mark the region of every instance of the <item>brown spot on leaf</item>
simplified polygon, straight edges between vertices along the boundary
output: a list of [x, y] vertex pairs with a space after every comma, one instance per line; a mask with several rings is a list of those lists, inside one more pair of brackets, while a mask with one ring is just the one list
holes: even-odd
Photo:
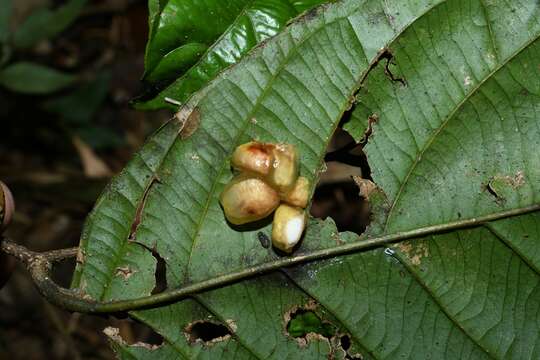
[[515, 189], [519, 188], [525, 184], [525, 177], [523, 171], [519, 171], [513, 176], [507, 176], [501, 177], [502, 180]]
[[237, 325], [235, 321], [231, 319], [227, 319], [226, 322], [227, 325], [229, 329], [232, 333], [235, 333], [237, 329]]
[[85, 258], [85, 253], [82, 247], [79, 247], [78, 252], [77, 250], [76, 261], [77, 263], [83, 265], [85, 262], [86, 256]]
[[513, 191], [519, 188], [525, 184], [525, 177], [524, 172], [520, 170], [513, 175], [502, 175], [498, 174], [492, 177], [488, 182], [482, 185], [483, 189], [493, 196], [498, 204], [504, 204], [506, 201], [506, 196], [509, 195], [509, 191]]
[[375, 183], [371, 181], [355, 175], [353, 178], [354, 181], [358, 187], [359, 191], [359, 195], [365, 199], [365, 200], [369, 201], [370, 197], [370, 195], [374, 192], [379, 190], [379, 189]]
[[192, 107], [187, 105], [176, 113], [175, 116], [181, 124], [179, 133], [182, 140], [190, 137], [198, 128], [200, 124], [201, 119], [201, 115], [198, 107]]
[[116, 276], [120, 276], [124, 278], [124, 280], [128, 280], [136, 271], [132, 270], [129, 266], [123, 266], [125, 267], [120, 267], [116, 268], [116, 272], [115, 274]]
[[373, 132], [373, 125], [377, 123], [379, 119], [379, 118], [378, 114], [374, 113], [375, 114], [371, 114], [368, 118], [368, 125], [359, 143], [360, 143], [362, 147], [366, 145], [370, 137], [372, 136]]
[[344, 243], [344, 242], [341, 238], [338, 232], [332, 232], [331, 235], [332, 239], [336, 242], [337, 245], [340, 245]]
[[138, 203], [133, 223], [131, 225], [130, 232], [128, 237], [128, 241], [136, 242], [136, 233], [142, 219], [142, 213], [143, 213], [147, 198], [154, 184], [158, 183], [159, 181], [155, 173], [150, 179], [145, 189], [141, 199]]
[[423, 258], [429, 256], [429, 251], [426, 244], [422, 243], [421, 242], [414, 246], [409, 242], [400, 242], [396, 246], [399, 250], [410, 259], [411, 263], [416, 266], [420, 265]]
[[109, 326], [104, 329], [103, 332], [105, 335], [115, 342], [121, 345], [126, 346], [128, 345], [126, 341], [120, 336], [120, 332], [119, 328], [117, 328]]

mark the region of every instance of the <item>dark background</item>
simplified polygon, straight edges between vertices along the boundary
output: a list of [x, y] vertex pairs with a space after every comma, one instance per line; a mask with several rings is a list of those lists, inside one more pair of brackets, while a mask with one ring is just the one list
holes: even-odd
[[[147, 35], [147, 1], [125, 0], [89, 1], [82, 14], [69, 28], [51, 40], [45, 40], [30, 49], [13, 54], [14, 60], [36, 62], [79, 76], [80, 88], [89, 83], [98, 85], [82, 102], [60, 106], [51, 111], [51, 101], [74, 93], [78, 87], [49, 95], [31, 96], [0, 89], [0, 179], [10, 187], [16, 199], [17, 209], [13, 222], [5, 235], [34, 250], [41, 251], [76, 246], [86, 216], [100, 192], [112, 176], [120, 171], [149, 134], [172, 115], [170, 111], [143, 112], [130, 109], [129, 101], [142, 92], [140, 78], [143, 72], [144, 51]], [[146, 328], [130, 320], [67, 313], [49, 304], [37, 293], [24, 269], [16, 265], [7, 284], [0, 291], [0, 359], [110, 359], [114, 357], [101, 330], [110, 325], [120, 328], [122, 337], [130, 343], [140, 341], [159, 343], [159, 339]], [[366, 206], [359, 199], [350, 175], [361, 174], [360, 167], [365, 162], [360, 149], [356, 148], [346, 154], [344, 161], [350, 165], [330, 161], [315, 195], [311, 213], [318, 217], [333, 216], [341, 230], [363, 231], [367, 220]], [[12, 22], [16, 23], [42, 4], [56, 5], [53, 0], [17, 0]], [[68, 261], [56, 269], [56, 279], [65, 286], [69, 285], [73, 264]], [[353, 141], [348, 134], [338, 130], [329, 151], [334, 151]], [[7, 278], [11, 262], [1, 259], [0, 280]], [[92, 107], [88, 107], [98, 89], [104, 89], [104, 96]]]

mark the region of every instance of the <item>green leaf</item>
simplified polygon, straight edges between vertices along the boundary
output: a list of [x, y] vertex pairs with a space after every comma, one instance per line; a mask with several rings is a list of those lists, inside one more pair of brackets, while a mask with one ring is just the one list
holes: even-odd
[[[254, 229], [230, 228], [217, 201], [220, 193], [232, 176], [228, 159], [236, 146], [251, 139], [296, 144], [301, 154], [301, 172], [315, 183], [329, 140], [359, 88], [360, 113], [351, 120], [367, 123], [367, 115], [378, 115], [365, 149], [375, 182], [385, 191], [388, 205], [375, 204], [377, 222], [364, 236], [338, 232], [331, 220], [311, 220], [301, 246], [292, 256], [300, 259], [318, 249], [333, 255], [340, 244], [352, 244], [409, 230], [429, 230], [428, 234], [385, 249], [379, 248], [293, 267], [220, 286], [177, 302], [128, 313], [160, 334], [165, 342], [154, 352], [111, 338], [121, 358], [155, 358], [159, 355], [180, 358], [319, 358], [361, 355], [365, 358], [460, 359], [537, 359], [540, 355], [540, 277], [539, 270], [540, 212], [483, 223], [480, 217], [524, 212], [540, 203], [540, 84], [537, 80], [540, 63], [540, 18], [535, 0], [523, 1], [518, 8], [501, 1], [468, 0], [391, 2], [380, 0], [352, 0], [324, 6], [295, 20], [289, 27], [194, 94], [173, 120], [156, 132], [101, 197], [87, 221], [81, 241], [82, 251], [73, 286], [95, 300], [127, 299], [149, 295], [155, 285], [149, 274], [156, 268], [152, 252], [165, 262], [168, 288], [181, 287], [246, 269], [254, 273], [282, 258], [259, 243], [258, 232], [270, 234], [270, 225]], [[286, 330], [293, 313], [299, 309], [315, 312], [318, 319], [331, 325], [325, 335], [316, 332], [297, 339]], [[228, 327], [230, 334], [210, 344], [190, 340], [190, 328], [196, 321], [210, 321]], [[475, 224], [465, 230], [441, 231], [454, 223]], [[351, 340], [347, 350], [339, 340], [344, 334]], [[380, 53], [393, 55], [388, 67]]]
[[164, 101], [166, 96], [182, 103], [194, 92], [198, 90], [225, 68], [237, 62], [255, 45], [276, 34], [285, 26], [288, 21], [300, 12], [324, 2], [320, 0], [315, 0], [292, 2], [288, 0], [258, 0], [208, 1], [203, 4], [186, 0], [170, 0], [165, 6], [158, 17], [156, 3], [150, 2], [151, 33], [146, 51], [146, 80], [153, 83], [163, 80], [177, 79], [152, 100], [136, 102], [136, 107], [142, 109], [154, 109], [172, 106]]
[[77, 80], [75, 76], [60, 72], [42, 65], [26, 62], [20, 62], [9, 65], [0, 71], [0, 85], [1, 85], [12, 91], [28, 94], [48, 94], [67, 87], [73, 84]]
[[216, 1], [208, 1], [204, 3], [188, 0], [170, 0], [161, 6], [154, 1], [149, 2], [151, 31], [148, 42], [145, 57], [145, 67], [147, 72], [153, 70], [165, 55], [177, 48], [192, 43], [204, 44], [209, 45], [219, 37], [235, 19], [249, 0], [236, 0], [224, 2]]
[[29, 48], [43, 40], [52, 38], [67, 28], [78, 16], [86, 3], [86, 0], [69, 0], [67, 3], [54, 10], [46, 9], [46, 8], [37, 10], [30, 15], [18, 28], [14, 35], [13, 42], [14, 46], [18, 48]]
[[145, 78], [146, 81], [153, 82], [157, 82], [163, 80], [167, 80], [179, 76], [187, 69], [194, 64], [199, 57], [207, 50], [208, 46], [204, 44], [196, 43], [188, 43], [190, 44], [183, 45], [165, 54], [161, 60], [154, 69], [153, 68]]
[[6, 42], [9, 36], [10, 32], [10, 21], [12, 9], [12, 0], [0, 0], [0, 45]]

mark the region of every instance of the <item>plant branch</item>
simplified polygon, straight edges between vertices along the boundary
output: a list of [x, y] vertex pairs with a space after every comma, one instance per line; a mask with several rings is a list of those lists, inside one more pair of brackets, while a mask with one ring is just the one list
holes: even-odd
[[60, 307], [70, 311], [85, 313], [113, 313], [153, 307], [179, 300], [200, 292], [209, 290], [279, 269], [285, 267], [289, 267], [309, 262], [357, 252], [382, 246], [392, 243], [452, 231], [479, 226], [488, 222], [525, 214], [540, 210], [540, 203], [530, 206], [463, 220], [370, 238], [361, 238], [357, 241], [326, 249], [297, 254], [292, 257], [283, 258], [245, 269], [218, 276], [182, 287], [168, 290], [160, 293], [129, 300], [124, 300], [104, 302], [97, 302], [87, 298], [77, 291], [59, 287], [50, 277], [52, 263], [66, 258], [76, 256], [77, 248], [58, 250], [41, 253], [31, 251], [5, 238], [2, 242], [0, 248], [4, 252], [13, 256], [23, 263], [30, 273], [37, 288], [48, 301]]

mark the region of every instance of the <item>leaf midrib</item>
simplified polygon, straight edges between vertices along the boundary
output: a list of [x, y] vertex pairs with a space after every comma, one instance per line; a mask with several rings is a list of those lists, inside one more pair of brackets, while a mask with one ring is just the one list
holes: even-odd
[[461, 108], [465, 105], [472, 96], [476, 94], [481, 87], [507, 65], [511, 61], [523, 51], [527, 49], [530, 45], [540, 38], [540, 33], [528, 41], [497, 66], [472, 88], [470, 92], [462, 99], [441, 124], [430, 136], [422, 149], [418, 153], [401, 184], [399, 189], [394, 199], [391, 204], [386, 220], [383, 233], [387, 233], [389, 225], [395, 209], [402, 196], [410, 178], [418, 165], [424, 157], [424, 154], [436, 140], [438, 136]]
[[[389, 244], [436, 234], [476, 227], [492, 221], [500, 220], [535, 212], [540, 212], [540, 203], [531, 205], [497, 212], [486, 215], [430, 226], [418, 228], [411, 230], [382, 235], [374, 237], [358, 237], [358, 241], [351, 241], [341, 245], [329, 248], [325, 248], [297, 254], [289, 258], [283, 258], [236, 271], [198, 281], [181, 287], [167, 290], [157, 294], [130, 299], [97, 303], [91, 302], [92, 313], [107, 313], [138, 309], [161, 304], [182, 299], [197, 293], [238, 282], [239, 281], [283, 268], [301, 264], [369, 250]], [[78, 306], [75, 311], [81, 311]]]

